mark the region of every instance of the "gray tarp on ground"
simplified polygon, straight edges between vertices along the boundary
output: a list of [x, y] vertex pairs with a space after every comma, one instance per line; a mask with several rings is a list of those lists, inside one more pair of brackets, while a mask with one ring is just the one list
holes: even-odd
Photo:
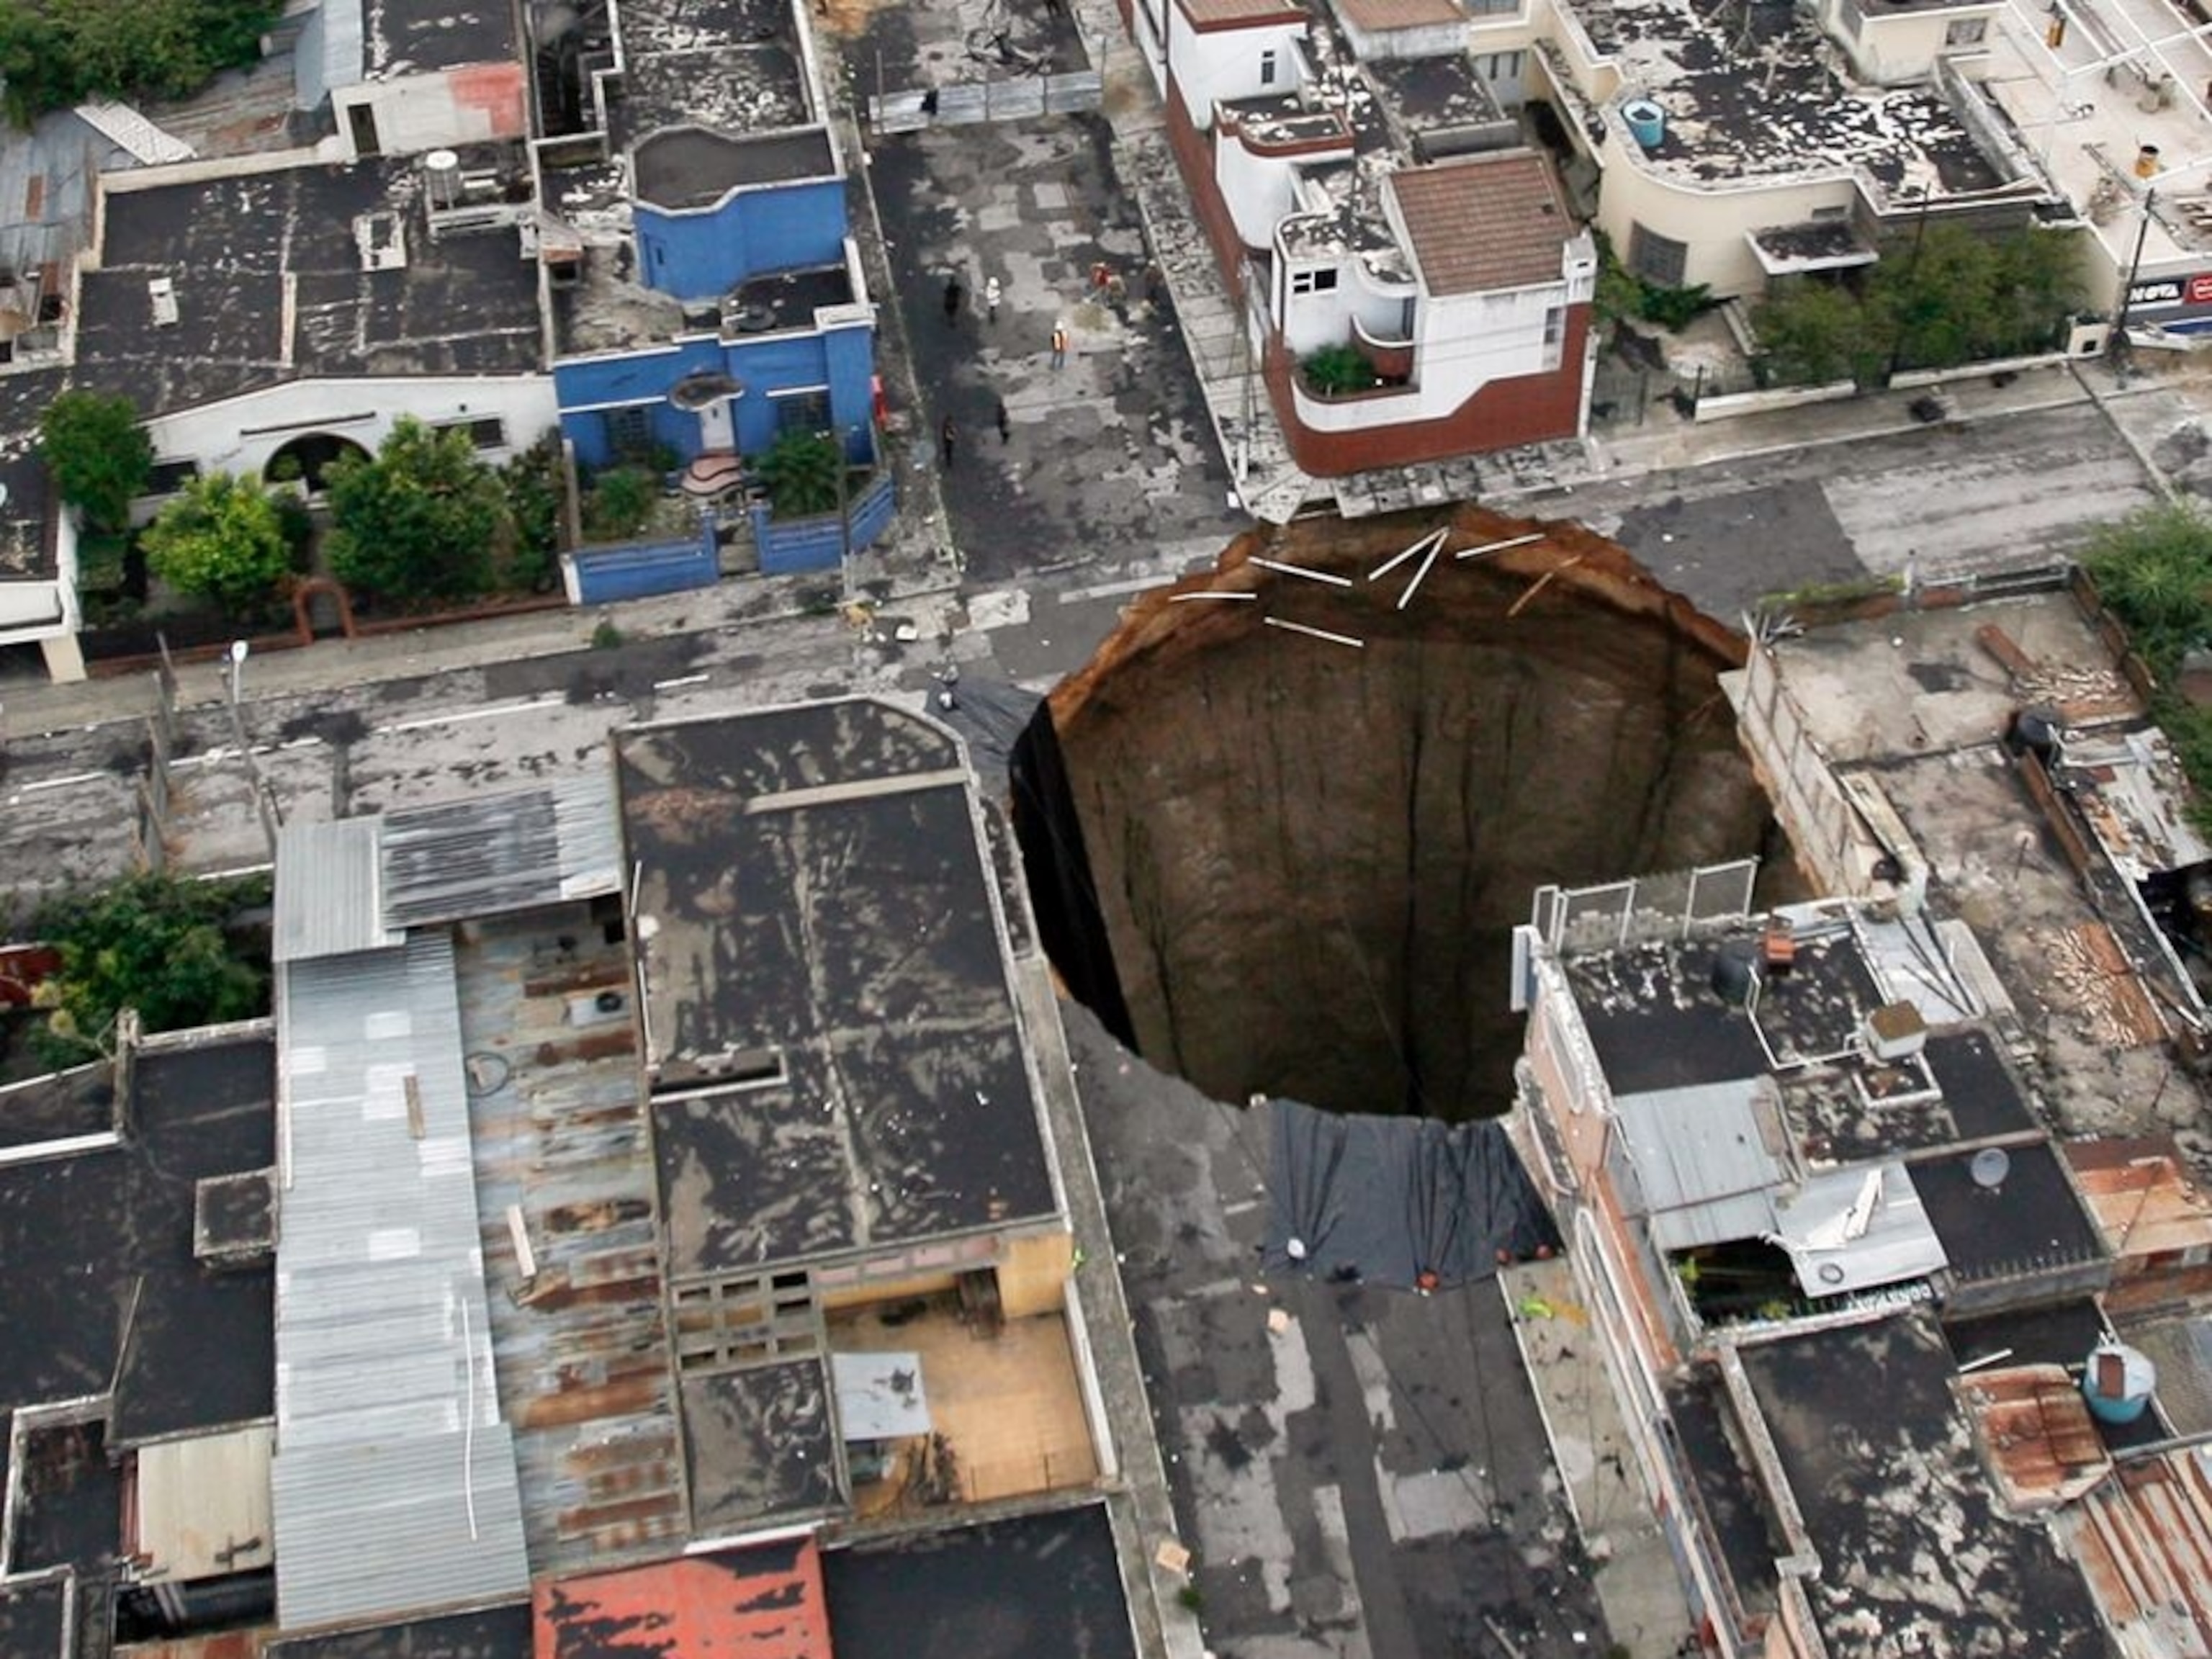
[[[1431, 1118], [1330, 1114], [1284, 1098], [1269, 1101], [1271, 1215], [1264, 1259], [1268, 1270], [1295, 1270], [1399, 1287], [1413, 1287], [1425, 1270], [1445, 1286], [1492, 1277], [1501, 1249], [1519, 1259], [1558, 1243], [1557, 1233], [1499, 1121], [1449, 1124]], [[1293, 1237], [1304, 1244], [1303, 1261], [1288, 1249]]]

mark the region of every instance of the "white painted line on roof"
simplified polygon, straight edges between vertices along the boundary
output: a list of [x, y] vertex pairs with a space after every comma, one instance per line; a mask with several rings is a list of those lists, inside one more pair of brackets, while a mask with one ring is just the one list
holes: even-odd
[[653, 682], [652, 689], [656, 691], [664, 691], [708, 684], [711, 676], [705, 672], [692, 675]]
[[1255, 593], [1231, 592], [1188, 592], [1170, 596], [1170, 602], [1174, 603], [1208, 600], [1245, 602], [1255, 601], [1259, 596]]
[[1174, 575], [1154, 574], [1096, 585], [1082, 588], [1064, 591], [1058, 595], [1058, 601], [1063, 605], [1122, 595], [1170, 585], [1180, 578]]
[[428, 716], [379, 728], [375, 735], [393, 735], [447, 725], [520, 714], [564, 703], [564, 695], [555, 693], [535, 698]]
[[1319, 571], [1296, 565], [1254, 556], [1249, 562], [1269, 570], [1341, 587], [1351, 587], [1352, 584], [1351, 578], [1333, 573]]

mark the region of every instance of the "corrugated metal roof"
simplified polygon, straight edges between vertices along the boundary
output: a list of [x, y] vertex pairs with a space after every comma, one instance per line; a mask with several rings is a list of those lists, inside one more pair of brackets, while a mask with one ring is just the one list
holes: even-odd
[[601, 766], [583, 775], [544, 785], [392, 811], [380, 821], [383, 918], [392, 927], [411, 927], [619, 891], [622, 852], [613, 769]]
[[272, 1470], [279, 1620], [287, 1627], [365, 1618], [527, 1593], [528, 1575], [513, 1448], [498, 1412], [481, 1260], [453, 947], [444, 934], [417, 933], [400, 948], [283, 963], [277, 985], [283, 1178], [276, 1315], [278, 1449]]
[[1771, 1224], [1765, 1194], [1786, 1177], [1770, 1141], [1775, 1133], [1772, 1110], [1762, 1115], [1760, 1103], [1771, 1101], [1773, 1085], [1766, 1078], [1630, 1094], [1616, 1100], [1621, 1141], [1646, 1212], [1654, 1218], [1654, 1234], [1667, 1250], [1758, 1236]]
[[2128, 1464], [2081, 1503], [2061, 1511], [2055, 1530], [2063, 1545], [2070, 1548], [2122, 1653], [2141, 1659], [2196, 1659], [2212, 1652], [2212, 1604], [2205, 1588], [2212, 1583], [2212, 1478], [2208, 1478], [2204, 1449], [2196, 1447]]
[[382, 920], [378, 848], [380, 826], [377, 818], [363, 817], [326, 822], [293, 822], [281, 829], [277, 848], [272, 936], [272, 958], [280, 964], [395, 946], [402, 936], [388, 929]]

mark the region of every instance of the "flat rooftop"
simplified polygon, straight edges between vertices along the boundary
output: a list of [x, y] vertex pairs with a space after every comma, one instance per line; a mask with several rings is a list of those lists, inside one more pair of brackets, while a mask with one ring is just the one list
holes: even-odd
[[499, 0], [321, 0], [348, 8], [360, 17], [364, 70], [370, 79], [426, 73], [481, 64], [511, 64], [518, 56], [514, 9]]
[[[203, 1043], [157, 1042], [137, 1055], [125, 1132], [116, 1143], [0, 1167], [0, 1411], [114, 1389], [112, 1433], [118, 1445], [267, 1419], [274, 1413], [273, 1279], [268, 1264], [218, 1272], [194, 1260], [195, 1190], [203, 1179], [267, 1169], [275, 1162], [273, 1044], [262, 1035]], [[83, 1133], [101, 1116], [112, 1125], [112, 1094], [101, 1073], [77, 1073], [61, 1086], [65, 1102], [43, 1084], [22, 1085], [0, 1112], [45, 1100], [53, 1126]], [[119, 1309], [135, 1298], [129, 1343], [119, 1353]]]
[[[535, 268], [504, 234], [453, 235], [433, 244], [422, 211], [420, 170], [395, 161], [367, 161], [343, 167], [305, 167], [110, 194], [100, 268], [83, 276], [76, 381], [101, 390], [128, 392], [149, 415], [188, 407], [278, 382], [319, 377], [531, 374], [544, 370]], [[177, 321], [158, 322], [151, 287], [168, 283]], [[392, 253], [391, 268], [365, 270], [364, 241]]]
[[284, 1638], [270, 1641], [261, 1650], [264, 1659], [529, 1659], [532, 1652], [532, 1606], [526, 1601], [352, 1629]]
[[1007, 939], [992, 887], [969, 772], [951, 735], [926, 720], [873, 702], [848, 701], [625, 732], [617, 738], [619, 789], [633, 890], [653, 1145], [669, 1273], [677, 1280], [957, 1234], [1054, 1213], [1055, 1200], [1006, 966]]
[[1838, 73], [1836, 52], [1810, 18], [1794, 9], [1746, 0], [1613, 0], [1572, 9], [1599, 53], [1617, 62], [1624, 85], [1649, 88], [1667, 114], [1663, 137], [1648, 149], [1639, 146], [1614, 112], [1607, 115], [1614, 138], [1629, 163], [1682, 182], [1727, 185], [1747, 179], [1864, 174], [1890, 196], [1906, 185], [1928, 191], [1929, 201], [1991, 192], [2007, 183], [1963, 122], [1938, 94], [1924, 87], [1881, 87], [1856, 82]]
[[1135, 1659], [1135, 1646], [1107, 1511], [1100, 1504], [911, 1536], [893, 1542], [830, 1551], [823, 1560], [837, 1659], [910, 1659], [917, 1653], [917, 1632], [939, 1634], [923, 1646], [975, 1659], [1031, 1659], [1046, 1655], [1083, 1656], [1083, 1659]]
[[[835, 149], [826, 128], [816, 127], [749, 136], [742, 126], [730, 132], [690, 125], [664, 129], [640, 140], [631, 153], [638, 199], [654, 206], [677, 210], [709, 207], [737, 189], [838, 177]], [[793, 113], [780, 107], [763, 112], [764, 116]]]
[[1899, 1636], [1911, 1632], [1936, 1650], [2100, 1659], [2108, 1652], [2088, 1590], [2040, 1523], [2018, 1522], [1999, 1511], [1950, 1387], [1955, 1367], [1936, 1322], [1923, 1310], [1860, 1324], [1804, 1333], [1741, 1348], [1742, 1365], [1821, 1568], [1803, 1585], [1831, 1659], [1871, 1659], [1899, 1651]]
[[802, 57], [793, 0], [616, 0], [617, 25], [623, 52], [624, 87], [617, 139], [633, 145], [665, 129], [690, 126], [736, 137], [797, 126], [820, 118]]
[[[2100, 738], [2138, 728], [2145, 712], [2071, 593], [2057, 589], [1970, 605], [1906, 608], [1866, 620], [1820, 625], [1770, 646], [1764, 656], [1796, 721], [1848, 788], [1890, 809], [1926, 869], [1933, 902], [1972, 935], [1992, 971], [1976, 988], [1997, 1018], [2031, 1021], [2041, 1063], [2032, 1081], [2037, 1113], [2069, 1133], [2129, 1136], [2180, 1130], [2185, 1151], [2202, 1156], [2197, 1085], [2170, 1064], [2162, 1010], [2168, 994], [2183, 995], [2176, 969], [2130, 880], [2096, 860], [2086, 882], [2064, 852], [2002, 738], [2014, 710], [2042, 705], [2070, 732], [2081, 732], [2078, 785], [2128, 847], [2156, 848], [2165, 830], [2120, 775], [2152, 778], [2155, 764]], [[1853, 858], [1868, 860], [1879, 849], [1871, 835]]]

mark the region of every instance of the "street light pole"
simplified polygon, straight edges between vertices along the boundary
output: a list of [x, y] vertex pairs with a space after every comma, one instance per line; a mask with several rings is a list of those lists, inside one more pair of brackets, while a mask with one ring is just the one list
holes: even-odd
[[232, 728], [272, 861], [276, 855], [281, 819], [269, 787], [261, 775], [246, 731], [242, 708], [243, 672], [251, 650], [246, 640], [234, 640], [228, 648], [226, 674]]

